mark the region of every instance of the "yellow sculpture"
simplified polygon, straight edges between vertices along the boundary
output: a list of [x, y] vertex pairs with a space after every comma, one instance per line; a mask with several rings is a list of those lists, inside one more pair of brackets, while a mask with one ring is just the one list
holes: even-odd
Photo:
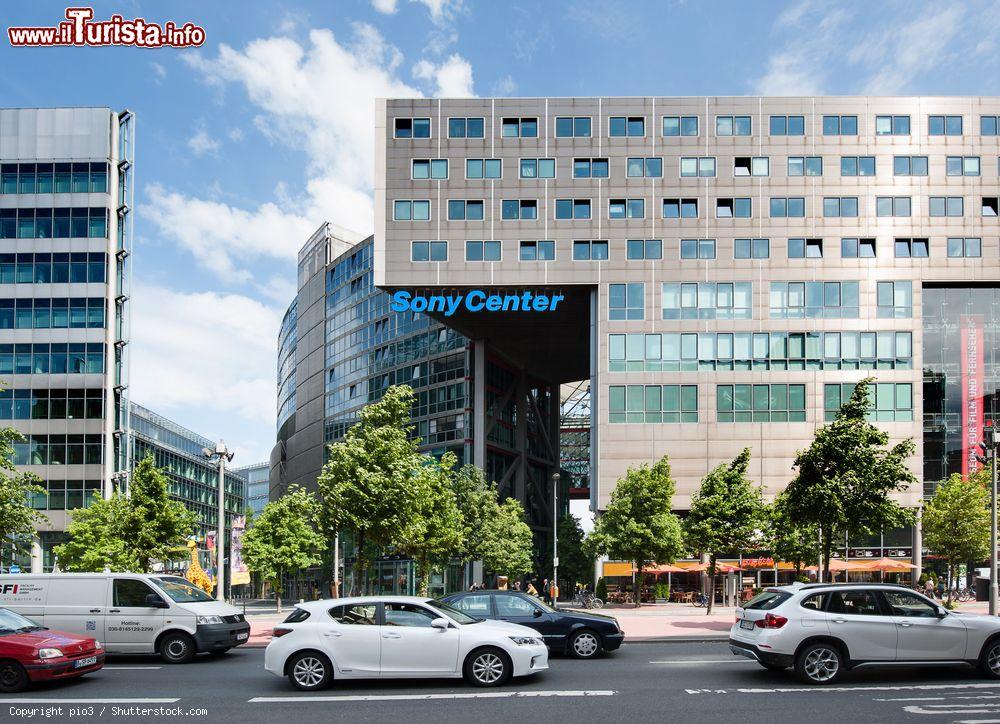
[[186, 572], [185, 577], [188, 581], [211, 594], [215, 585], [212, 580], [201, 567], [198, 561], [198, 554], [196, 541], [192, 539], [187, 541], [187, 546], [190, 552], [191, 562]]

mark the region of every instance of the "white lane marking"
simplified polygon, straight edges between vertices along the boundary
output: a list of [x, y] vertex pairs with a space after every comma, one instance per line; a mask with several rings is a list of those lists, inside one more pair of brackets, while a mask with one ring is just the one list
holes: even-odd
[[945, 701], [968, 700], [995, 699], [1000, 698], [996, 695], [978, 695], [976, 696], [950, 696], [928, 697], [912, 697], [890, 698], [874, 698], [873, 701], [884, 702], [907, 702], [930, 701]]
[[844, 687], [810, 686], [776, 688], [695, 689], [684, 689], [689, 694], [728, 694], [732, 693], [749, 694], [798, 693], [813, 692], [817, 693], [834, 692], [871, 691], [905, 691], [983, 689], [1000, 689], [1000, 683], [966, 683], [960, 684], [896, 685], [867, 685]]
[[256, 697], [248, 700], [248, 703], [296, 703], [308, 701], [319, 702], [415, 701], [428, 700], [516, 698], [576, 697], [613, 696], [619, 692], [611, 690], [568, 690], [564, 691], [510, 691], [466, 693], [379, 695], [308, 696]]
[[105, 671], [128, 670], [158, 670], [162, 668], [161, 666], [106, 666], [101, 669]]
[[659, 665], [676, 665], [699, 664], [714, 664], [737, 663], [743, 664], [756, 662], [743, 658], [734, 658], [730, 659], [718, 660], [673, 660], [651, 661], [648, 663]]
[[1000, 724], [1000, 719], [967, 719], [965, 720], [957, 720], [955, 724]]
[[179, 696], [174, 698], [5, 698], [1, 700], [4, 704], [8, 703], [31, 704], [145, 704], [166, 704], [180, 702]]
[[1000, 705], [966, 704], [968, 705], [939, 705], [917, 706], [909, 706], [903, 707], [904, 711], [913, 714], [933, 715], [956, 714], [996, 714]]

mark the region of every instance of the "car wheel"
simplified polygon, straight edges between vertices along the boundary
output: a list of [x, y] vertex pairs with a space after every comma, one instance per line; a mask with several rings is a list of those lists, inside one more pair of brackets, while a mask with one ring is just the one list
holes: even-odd
[[484, 687], [493, 687], [505, 684], [510, 678], [512, 674], [512, 665], [510, 659], [502, 650], [495, 648], [486, 648], [474, 651], [466, 660], [464, 667], [464, 676], [467, 682], [475, 686]]
[[15, 693], [23, 691], [28, 685], [29, 679], [25, 670], [19, 663], [12, 661], [0, 662], [0, 693]]
[[987, 643], [982, 652], [980, 659], [980, 669], [987, 677], [996, 679], [1000, 677], [1000, 639], [996, 639]]
[[597, 657], [602, 651], [601, 641], [598, 635], [592, 631], [588, 630], [582, 630], [573, 634], [569, 642], [568, 649], [571, 656], [580, 659], [588, 659]]
[[318, 653], [306, 651], [294, 656], [288, 664], [288, 678], [292, 685], [299, 690], [308, 691], [315, 691], [328, 687], [332, 679], [332, 668], [328, 660]]
[[770, 663], [766, 663], [762, 661], [757, 662], [764, 668], [771, 671], [782, 671], [788, 668], [787, 666], [779, 664]]
[[799, 678], [806, 683], [823, 685], [834, 683], [842, 675], [844, 667], [844, 659], [838, 648], [833, 644], [825, 642], [819, 642], [804, 647], [799, 653], [795, 661], [795, 671]]
[[188, 634], [181, 632], [167, 634], [160, 642], [160, 653], [161, 657], [166, 663], [173, 664], [182, 664], [192, 661], [196, 653], [196, 649], [194, 641]]

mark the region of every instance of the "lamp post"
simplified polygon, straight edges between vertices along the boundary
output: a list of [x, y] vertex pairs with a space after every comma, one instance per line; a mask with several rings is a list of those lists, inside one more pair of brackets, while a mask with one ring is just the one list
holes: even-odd
[[558, 491], [561, 480], [561, 474], [557, 471], [552, 475], [553, 491], [553, 572], [552, 585], [557, 594], [552, 599], [552, 606], [557, 609], [558, 581], [558, 567], [559, 563], [558, 554], [558, 535], [557, 531], [558, 517]]
[[226, 448], [224, 441], [220, 440], [216, 445], [215, 449], [203, 448], [203, 455], [210, 460], [217, 457], [219, 461], [218, 468], [219, 473], [218, 488], [218, 519], [216, 543], [216, 598], [220, 601], [225, 601], [225, 544], [224, 540], [225, 520], [225, 492], [224, 488], [226, 463], [233, 459], [234, 453]]
[[983, 431], [983, 440], [979, 444], [986, 457], [976, 455], [977, 460], [982, 464], [989, 464], [991, 468], [991, 514], [989, 615], [996, 616], [998, 611], [997, 551], [998, 537], [998, 525], [997, 494], [998, 482], [997, 459], [997, 449], [1000, 444], [1000, 436], [996, 427], [988, 424]]

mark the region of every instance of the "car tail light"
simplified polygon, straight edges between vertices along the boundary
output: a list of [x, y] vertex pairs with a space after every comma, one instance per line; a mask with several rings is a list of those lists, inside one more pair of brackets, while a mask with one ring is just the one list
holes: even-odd
[[769, 628], [778, 629], [783, 627], [787, 623], [788, 619], [785, 617], [777, 615], [771, 613], [767, 613], [764, 618], [757, 621], [756, 625], [761, 628]]
[[293, 629], [281, 627], [277, 627], [273, 629], [272, 634], [274, 638], [278, 638], [292, 632]]

